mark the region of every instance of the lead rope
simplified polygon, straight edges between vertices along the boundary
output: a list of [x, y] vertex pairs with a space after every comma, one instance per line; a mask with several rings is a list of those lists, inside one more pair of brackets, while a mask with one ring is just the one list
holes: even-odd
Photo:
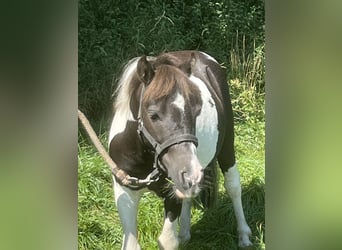
[[132, 177], [130, 176], [116, 165], [109, 155], [106, 150], [101, 143], [96, 134], [85, 115], [79, 110], [78, 111], [78, 117], [80, 120], [91, 140], [98, 151], [103, 158], [110, 167], [112, 171], [112, 173], [123, 185], [128, 186], [132, 185]]
[[78, 117], [80, 120], [91, 140], [98, 151], [103, 158], [110, 167], [112, 171], [112, 173], [121, 184], [125, 186], [129, 187], [133, 189], [138, 189], [150, 185], [150, 184], [159, 180], [159, 172], [154, 169], [145, 179], [141, 179], [134, 177], [132, 177], [123, 170], [118, 167], [114, 162], [107, 152], [98, 138], [90, 123], [84, 114], [78, 109]]

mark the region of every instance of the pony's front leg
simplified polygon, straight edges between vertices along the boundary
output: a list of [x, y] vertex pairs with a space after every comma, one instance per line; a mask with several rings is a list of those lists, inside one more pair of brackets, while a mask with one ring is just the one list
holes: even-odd
[[163, 250], [177, 250], [179, 245], [178, 232], [177, 234], [178, 219], [180, 215], [182, 206], [182, 201], [177, 199], [178, 198], [170, 198], [168, 197], [164, 199], [165, 218], [163, 227], [162, 232], [158, 240], [159, 248]]
[[116, 182], [114, 177], [114, 186], [115, 198], [116, 204], [123, 229], [123, 235], [122, 250], [141, 250], [140, 246], [138, 242], [137, 225], [137, 214], [139, 201], [143, 193], [142, 190], [135, 191], [123, 186]]
[[182, 203], [182, 208], [180, 218], [180, 228], [179, 235], [180, 243], [183, 244], [187, 243], [191, 238], [190, 230], [191, 220], [191, 210], [192, 200], [190, 199], [184, 199]]
[[249, 237], [251, 234], [251, 230], [246, 222], [242, 206], [241, 195], [241, 190], [240, 177], [236, 164], [232, 167], [227, 170], [224, 175], [225, 183], [225, 187], [230, 196], [232, 200], [235, 215], [237, 222], [237, 228], [239, 236], [239, 247], [248, 247], [253, 245], [249, 239]]

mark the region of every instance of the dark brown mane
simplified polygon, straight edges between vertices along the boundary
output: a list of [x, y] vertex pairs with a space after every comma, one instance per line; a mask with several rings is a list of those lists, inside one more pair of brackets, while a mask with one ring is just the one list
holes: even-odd
[[187, 76], [183, 71], [175, 67], [168, 64], [157, 66], [154, 77], [146, 90], [144, 97], [144, 102], [157, 101], [161, 99], [174, 93], [177, 88], [182, 94], [186, 101], [189, 97], [190, 92], [191, 93], [192, 89]]
[[156, 68], [161, 65], [169, 65], [174, 66], [182, 71], [187, 74], [190, 74], [191, 72], [191, 64], [192, 56], [191, 58], [190, 56], [188, 60], [181, 60], [178, 58], [170, 54], [164, 54], [160, 56], [159, 56], [155, 62], [154, 65], [155, 69]]

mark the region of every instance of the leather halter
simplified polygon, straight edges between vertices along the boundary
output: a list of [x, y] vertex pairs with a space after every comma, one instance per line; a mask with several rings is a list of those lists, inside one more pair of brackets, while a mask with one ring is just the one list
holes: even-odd
[[176, 144], [179, 144], [185, 142], [190, 142], [194, 143], [197, 148], [198, 144], [198, 140], [196, 136], [192, 134], [184, 134], [173, 136], [169, 138], [165, 141], [161, 143], [157, 142], [154, 138], [145, 127], [141, 115], [142, 103], [143, 95], [145, 91], [145, 85], [143, 84], [140, 97], [138, 116], [137, 118], [138, 122], [138, 127], [137, 131], [143, 143], [145, 138], [149, 143], [153, 150], [151, 150], [154, 154], [154, 158], [153, 171], [148, 175], [149, 181], [147, 185], [151, 184], [150, 183], [158, 181], [161, 174], [166, 172], [166, 170], [159, 161], [159, 157], [170, 147]]

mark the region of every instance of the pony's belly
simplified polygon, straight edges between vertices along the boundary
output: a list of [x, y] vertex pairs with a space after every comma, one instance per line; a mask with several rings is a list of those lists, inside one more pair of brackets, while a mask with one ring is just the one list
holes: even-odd
[[196, 135], [198, 139], [197, 156], [203, 168], [207, 167], [210, 162], [214, 159], [216, 152], [217, 145], [218, 139], [218, 115], [215, 103], [211, 95], [204, 82], [198, 78], [191, 75], [190, 80], [196, 85], [197, 85], [201, 92], [202, 104], [202, 108], [200, 113], [196, 120]]

